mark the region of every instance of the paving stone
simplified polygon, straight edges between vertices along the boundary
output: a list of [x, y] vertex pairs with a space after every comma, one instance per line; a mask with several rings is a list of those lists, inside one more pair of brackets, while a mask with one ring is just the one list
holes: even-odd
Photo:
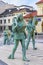
[[[30, 62], [26, 62], [22, 60], [22, 48], [20, 43], [15, 54], [15, 59], [11, 60], [13, 59], [8, 59], [9, 54], [11, 53], [14, 46], [15, 45], [5, 45], [0, 47], [0, 60], [5, 63], [9, 65], [43, 65], [43, 44], [42, 43], [38, 43], [36, 44], [38, 49], [37, 50], [33, 50], [32, 48], [32, 44], [30, 44], [29, 49], [28, 49], [26, 54], [27, 58], [31, 61]], [[2, 63], [1, 62], [1, 64], [2, 64]], [[3, 63], [3, 65], [4, 65], [4, 64]]]

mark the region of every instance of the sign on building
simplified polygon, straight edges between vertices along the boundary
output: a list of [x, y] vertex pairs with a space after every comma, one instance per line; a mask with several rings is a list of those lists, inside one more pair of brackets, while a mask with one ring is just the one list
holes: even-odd
[[41, 18], [37, 18], [37, 19], [40, 23], [41, 19]]

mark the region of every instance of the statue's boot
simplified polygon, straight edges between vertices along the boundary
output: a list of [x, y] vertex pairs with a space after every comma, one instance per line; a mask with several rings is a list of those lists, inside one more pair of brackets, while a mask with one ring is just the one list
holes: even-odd
[[30, 61], [30, 60], [25, 57], [24, 56], [23, 61], [31, 62]]
[[24, 44], [23, 46], [25, 47], [22, 47], [23, 55], [23, 61], [26, 61], [28, 62], [31, 61], [26, 58], [26, 49]]
[[14, 47], [12, 51], [12, 54], [7, 58], [9, 59], [14, 59], [14, 55], [18, 45], [17, 41], [18, 42], [19, 41], [14, 40], [17, 42], [15, 42], [16, 44], [15, 43]]
[[33, 44], [33, 50], [37, 50], [37, 48], [35, 46], [35, 42], [34, 38], [32, 42]]
[[9, 55], [8, 59], [14, 59], [14, 55]]
[[9, 55], [8, 59], [11, 59], [11, 55]]
[[33, 50], [37, 50], [36, 46], [35, 48], [35, 43], [33, 43]]

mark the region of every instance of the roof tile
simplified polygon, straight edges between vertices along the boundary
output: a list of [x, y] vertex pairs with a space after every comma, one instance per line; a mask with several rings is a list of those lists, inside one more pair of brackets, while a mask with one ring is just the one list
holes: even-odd
[[43, 3], [43, 0], [40, 0], [40, 1], [35, 4], [38, 4]]

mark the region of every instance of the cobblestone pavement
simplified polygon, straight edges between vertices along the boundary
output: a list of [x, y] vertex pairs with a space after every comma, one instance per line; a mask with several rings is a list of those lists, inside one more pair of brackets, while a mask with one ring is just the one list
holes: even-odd
[[33, 50], [32, 46], [31, 42], [28, 50], [27, 50], [26, 54], [27, 58], [31, 61], [30, 62], [22, 61], [22, 48], [20, 43], [15, 54], [15, 59], [11, 60], [13, 59], [8, 59], [8, 57], [11, 52], [14, 45], [6, 45], [0, 46], [0, 60], [1, 60], [7, 64], [10, 65], [43, 65], [43, 44], [41, 43], [36, 43], [36, 47], [39, 48], [37, 50]]

